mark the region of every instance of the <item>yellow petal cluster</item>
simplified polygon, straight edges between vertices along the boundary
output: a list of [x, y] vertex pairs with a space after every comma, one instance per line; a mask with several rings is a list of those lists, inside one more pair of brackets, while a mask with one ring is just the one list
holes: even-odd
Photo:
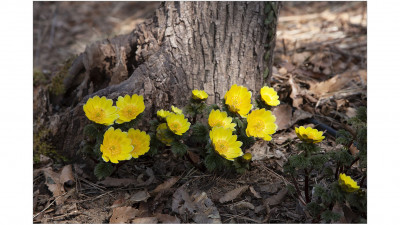
[[131, 145], [134, 147], [132, 152], [131, 153], [131, 154], [133, 158], [137, 158], [142, 155], [143, 155], [149, 151], [150, 147], [150, 137], [146, 132], [131, 128], [128, 132], [128, 136], [131, 140]]
[[177, 107], [173, 106], [171, 106], [172, 111], [177, 114], [183, 114], [182, 110]]
[[162, 119], [166, 119], [166, 117], [167, 117], [172, 114], [173, 114], [172, 112], [165, 110], [162, 109], [157, 111], [157, 115], [162, 121]]
[[253, 111], [248, 115], [247, 120], [248, 126], [247, 124], [246, 132], [247, 136], [259, 137], [267, 141], [269, 141], [273, 138], [269, 135], [271, 135], [275, 133], [278, 127], [275, 123], [276, 118], [271, 112], [264, 109], [258, 109]]
[[204, 91], [203, 90], [199, 90], [195, 89], [196, 90], [192, 90], [192, 98], [196, 100], [206, 100], [208, 98], [208, 94]]
[[163, 143], [168, 146], [171, 146], [171, 144], [173, 141], [173, 139], [172, 138], [168, 138], [167, 134], [168, 130], [167, 124], [166, 123], [163, 123], [159, 124], [156, 130], [156, 135], [157, 139], [161, 141]]
[[230, 89], [230, 90], [226, 92], [224, 97], [225, 101], [225, 104], [227, 104], [230, 111], [236, 113], [237, 113], [243, 117], [247, 117], [246, 116], [252, 108], [251, 99], [251, 92], [246, 89], [248, 88], [234, 84]]
[[342, 189], [343, 190], [347, 192], [354, 192], [361, 188], [357, 185], [357, 181], [356, 183], [351, 177], [346, 175], [347, 174], [341, 173], [338, 180], [339, 184]]
[[117, 107], [113, 106], [113, 102], [112, 100], [105, 97], [94, 96], [93, 98], [89, 98], [85, 105], [83, 107], [84, 112], [88, 119], [96, 123], [106, 125], [112, 125], [114, 122], [118, 117], [118, 111]]
[[325, 137], [324, 135], [323, 137], [323, 132], [316, 129], [312, 129], [311, 127], [304, 128], [306, 127], [300, 126], [299, 128], [295, 127], [295, 131], [298, 137], [303, 141], [309, 143], [318, 143], [322, 141]]
[[280, 104], [279, 97], [277, 94], [277, 92], [272, 88], [267, 86], [263, 86], [265, 87], [261, 88], [260, 92], [262, 100], [268, 105], [272, 106], [276, 106]]
[[143, 97], [143, 96], [135, 94], [131, 96], [127, 95], [123, 96], [125, 97], [119, 96], [117, 101], [116, 104], [119, 110], [118, 115], [119, 113], [119, 117], [116, 122], [119, 124], [123, 123], [128, 122], [136, 118], [139, 114], [143, 112], [145, 108]]
[[237, 142], [237, 137], [236, 135], [232, 135], [232, 130], [221, 127], [214, 127], [210, 132], [210, 138], [215, 151], [225, 158], [231, 161], [235, 160], [234, 159], [243, 155], [243, 153], [240, 147], [242, 146], [242, 142], [238, 141]]
[[123, 132], [119, 129], [116, 130], [112, 127], [105, 132], [103, 142], [100, 147], [100, 151], [102, 152], [102, 157], [105, 162], [111, 161], [113, 163], [117, 163], [122, 160], [128, 160], [132, 158], [131, 151], [132, 153], [133, 147], [131, 144], [131, 140], [126, 132]]
[[188, 121], [184, 116], [183, 114], [171, 114], [173, 115], [169, 115], [166, 119], [168, 127], [172, 132], [178, 135], [181, 135], [186, 132], [189, 128], [191, 124]]
[[214, 110], [214, 109], [210, 112], [209, 116], [208, 121], [209, 126], [213, 128], [214, 127], [222, 126], [221, 127], [232, 129], [230, 130], [235, 131], [235, 128], [236, 124], [234, 123], [232, 123], [232, 117], [228, 117], [226, 112], [218, 110]]

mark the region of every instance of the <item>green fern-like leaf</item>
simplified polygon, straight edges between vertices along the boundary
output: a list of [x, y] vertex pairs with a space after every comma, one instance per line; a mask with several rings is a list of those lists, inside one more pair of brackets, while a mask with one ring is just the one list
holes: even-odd
[[84, 128], [83, 133], [85, 133], [83, 134], [92, 138], [96, 138], [99, 135], [100, 131], [99, 131], [97, 126], [94, 124], [87, 124]]
[[208, 171], [212, 172], [213, 171], [217, 168], [217, 161], [216, 157], [218, 157], [214, 154], [208, 154], [205, 158], [204, 162], [206, 167]]
[[174, 141], [171, 145], [171, 150], [173, 153], [174, 154], [178, 156], [182, 156], [186, 154], [188, 149], [188, 146], [183, 143], [176, 141]]
[[342, 129], [340, 129], [339, 131], [338, 129], [336, 140], [337, 143], [340, 144], [347, 146], [348, 145], [353, 141], [353, 139], [352, 135], [348, 132]]
[[341, 216], [340, 215], [340, 214], [332, 212], [332, 211], [327, 210], [325, 211], [321, 214], [321, 218], [326, 221], [326, 223], [334, 222], [339, 220]]
[[207, 142], [209, 139], [209, 130], [207, 126], [203, 124], [199, 123], [196, 123], [191, 127], [192, 131], [191, 140], [196, 143], [207, 143]]
[[239, 134], [237, 140], [242, 142], [244, 144], [240, 147], [243, 149], [247, 149], [251, 147], [255, 142], [255, 138], [253, 137], [248, 137], [245, 133], [241, 133], [240, 136]]
[[207, 115], [211, 114], [210, 113], [213, 109], [216, 110], [218, 110], [216, 109], [220, 110], [219, 106], [216, 104], [211, 104], [213, 105], [209, 105], [205, 107], [205, 114]]
[[112, 167], [111, 163], [101, 162], [102, 163], [98, 163], [95, 168], [94, 171], [95, 176], [100, 180], [107, 177], [111, 175], [114, 170], [113, 165]]

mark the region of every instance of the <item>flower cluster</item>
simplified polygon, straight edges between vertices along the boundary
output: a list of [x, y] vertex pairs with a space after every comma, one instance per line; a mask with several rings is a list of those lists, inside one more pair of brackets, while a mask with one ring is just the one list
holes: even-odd
[[[131, 96], [127, 95], [123, 96], [125, 97], [119, 96], [115, 106], [113, 106], [113, 101], [104, 97], [95, 96], [89, 99], [83, 107], [84, 112], [88, 119], [98, 124], [109, 126], [113, 125], [114, 123], [119, 124], [130, 122], [136, 119], [145, 109], [144, 101], [142, 96], [135, 94]], [[109, 127], [104, 134], [102, 143], [100, 147], [100, 152], [102, 153], [102, 157], [105, 162], [119, 163], [119, 161], [128, 160], [132, 158], [136, 158], [148, 152], [150, 147], [150, 136], [146, 132], [131, 128], [130, 128], [128, 132], [124, 132], [120, 129], [114, 129], [114, 127]]]
[[[269, 141], [272, 139], [271, 135], [275, 133], [277, 129], [277, 125], [275, 124], [276, 118], [272, 113], [272, 112], [263, 108], [259, 108], [252, 110], [253, 106], [251, 102], [251, 92], [245, 87], [234, 84], [225, 94], [224, 98], [227, 111], [229, 111], [231, 116], [228, 116], [228, 112], [212, 109], [208, 117], [208, 124], [212, 130], [211, 130], [209, 134], [214, 150], [226, 159], [231, 160], [243, 155], [243, 152], [241, 148], [243, 146], [243, 142], [237, 140], [240, 136], [240, 140], [246, 140], [246, 136], [249, 138], [261, 138], [264, 140]], [[277, 93], [271, 88], [265, 86], [260, 90], [261, 94], [260, 98], [264, 99], [265, 103], [274, 106], [279, 104]], [[251, 158], [251, 154], [249, 153], [242, 158], [246, 161]], [[246, 121], [242, 121], [244, 117]], [[232, 133], [234, 131], [236, 135]]]
[[172, 112], [165, 110], [162, 109], [157, 111], [157, 118], [164, 123], [159, 124], [156, 130], [156, 135], [157, 139], [163, 143], [169, 147], [174, 140], [174, 139], [169, 136], [168, 133], [170, 131], [175, 134], [181, 136], [186, 132], [189, 130], [191, 124], [188, 120], [184, 115], [182, 110], [177, 107], [173, 106], [171, 106], [171, 108]]
[[119, 124], [132, 121], [141, 113], [144, 111], [145, 107], [143, 97], [135, 94], [131, 96], [127, 95], [123, 97], [119, 96], [115, 106], [113, 106], [113, 101], [104, 97], [94, 96], [93, 98], [89, 98], [85, 105], [83, 107], [84, 112], [88, 119], [96, 123], [106, 125], [108, 126], [114, 124], [115, 121]]

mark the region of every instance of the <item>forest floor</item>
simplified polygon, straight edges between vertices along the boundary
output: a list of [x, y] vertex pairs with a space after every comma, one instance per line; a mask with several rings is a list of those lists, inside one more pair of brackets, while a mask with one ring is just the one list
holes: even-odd
[[[151, 157], [144, 156], [121, 167], [112, 177], [98, 182], [88, 164], [72, 163], [66, 165], [44, 156], [40, 157], [40, 162], [33, 165], [33, 223], [209, 223], [213, 222], [232, 223], [308, 223], [312, 221], [296, 198], [287, 193], [286, 185], [293, 181], [283, 173], [283, 166], [289, 156], [296, 153], [295, 145], [299, 142], [293, 128], [300, 125], [315, 126], [304, 119], [312, 117], [337, 130], [342, 129], [351, 130], [346, 121], [354, 116], [358, 107], [367, 105], [367, 27], [366, 2], [285, 2], [280, 14], [271, 84], [280, 96], [281, 105], [274, 110], [279, 128], [271, 142], [257, 142], [249, 151], [253, 156], [249, 171], [242, 175], [209, 173], [199, 170], [188, 161], [172, 157], [168, 152]], [[68, 57], [82, 52], [87, 44], [120, 34], [128, 33], [139, 23], [149, 17], [159, 3], [153, 2], [34, 2], [34, 71], [41, 71], [49, 81]], [[319, 145], [328, 152], [340, 148], [331, 135], [324, 135], [328, 137]], [[34, 79], [35, 89], [46, 81]], [[300, 114], [292, 115], [292, 107], [297, 108]]]

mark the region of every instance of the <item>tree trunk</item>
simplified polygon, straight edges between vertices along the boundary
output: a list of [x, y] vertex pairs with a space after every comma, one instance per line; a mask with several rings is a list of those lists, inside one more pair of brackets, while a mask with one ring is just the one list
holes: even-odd
[[53, 105], [61, 105], [61, 110], [56, 113], [47, 112], [45, 122], [49, 127], [58, 150], [67, 156], [74, 157], [83, 139], [83, 127], [90, 121], [85, 117], [82, 107], [90, 96], [98, 95], [113, 99], [126, 94], [139, 94], [144, 96], [146, 108], [145, 113], [148, 117], [153, 116], [158, 109], [168, 109], [171, 105], [182, 106], [187, 103], [192, 89], [203, 89], [209, 94], [208, 103], [219, 103], [232, 84], [245, 85], [255, 96], [263, 85], [267, 83], [271, 74], [271, 70], [278, 12], [280, 4], [273, 2], [165, 2], [157, 9], [153, 18], [140, 25], [129, 34], [91, 44], [73, 63], [64, 79], [64, 94], [56, 98], [50, 96]]

